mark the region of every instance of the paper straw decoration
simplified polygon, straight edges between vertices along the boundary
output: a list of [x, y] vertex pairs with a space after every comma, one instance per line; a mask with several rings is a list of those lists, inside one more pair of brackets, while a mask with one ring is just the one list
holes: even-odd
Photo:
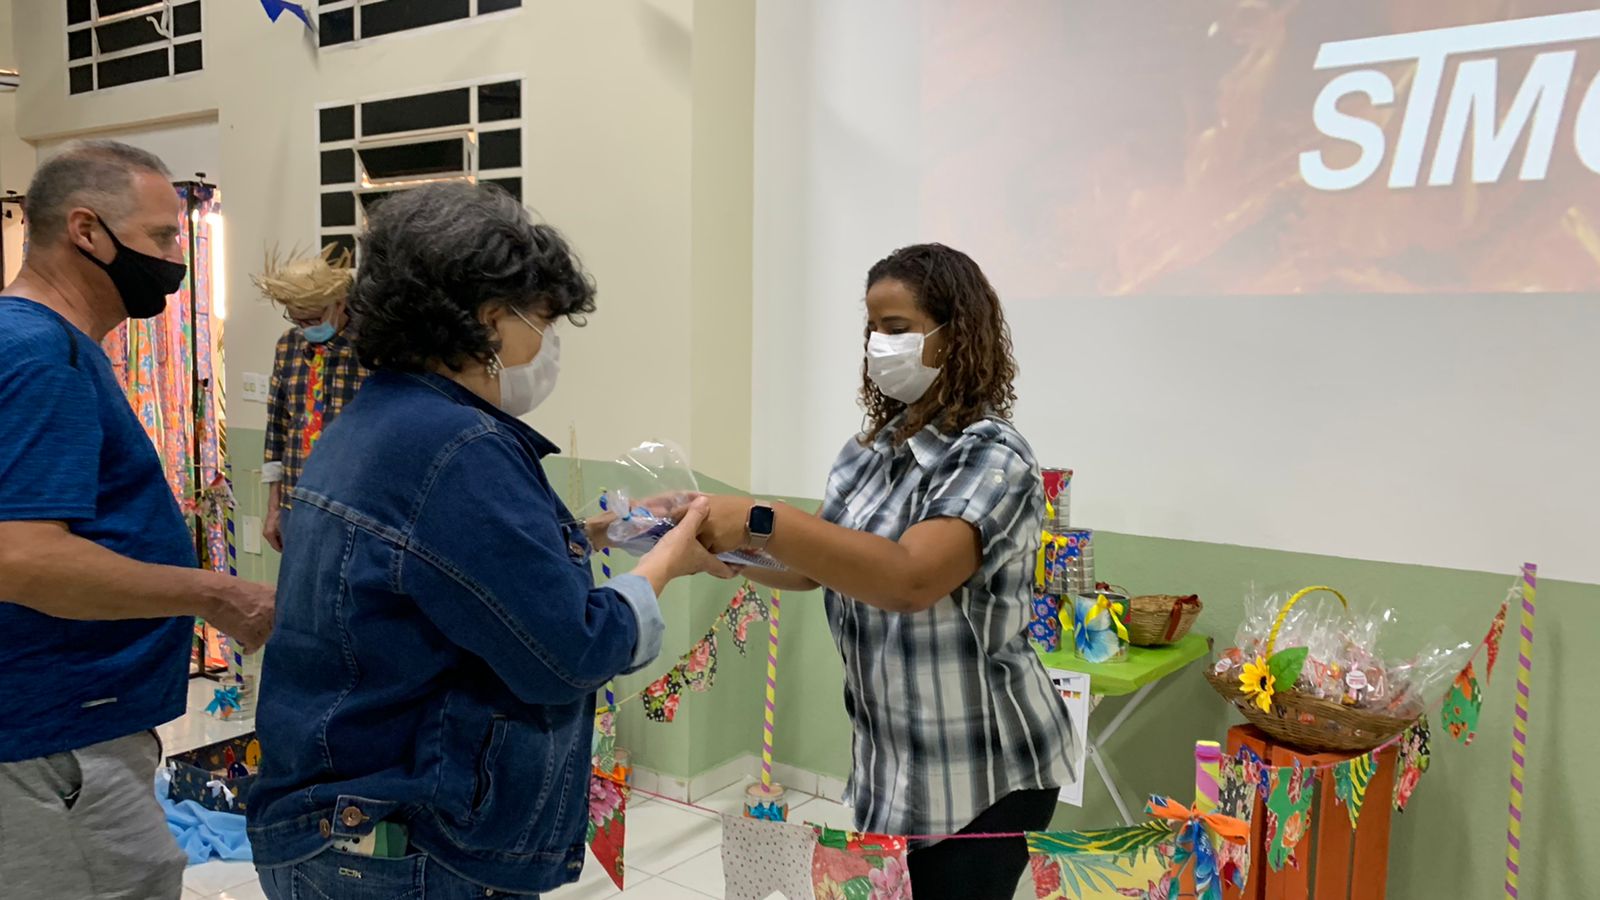
[[773, 741], [775, 709], [776, 675], [777, 669], [779, 629], [780, 597], [779, 591], [773, 591], [771, 599], [771, 615], [769, 627], [769, 649], [767, 665], [766, 702], [762, 754], [762, 769], [761, 782], [764, 787], [772, 787]]
[[1524, 783], [1526, 771], [1527, 733], [1531, 684], [1532, 650], [1537, 572], [1536, 564], [1525, 563], [1522, 571], [1521, 614], [1517, 680], [1514, 710], [1510, 800], [1509, 805], [1505, 892], [1513, 900], [1519, 898], [1518, 881], [1520, 870], [1521, 828], [1523, 815]]
[[[609, 564], [611, 553], [610, 548], [606, 547], [601, 550], [601, 568], [603, 577], [609, 581], [612, 576], [611, 570]], [[606, 492], [603, 490], [599, 500], [599, 507], [603, 513], [608, 511], [608, 501]], [[608, 707], [613, 705], [608, 701]]]
[[1216, 811], [1219, 805], [1220, 768], [1223, 756], [1220, 745], [1213, 741], [1197, 741], [1195, 747], [1195, 781], [1196, 789], [1194, 805], [1194, 812], [1198, 815], [1208, 814]]

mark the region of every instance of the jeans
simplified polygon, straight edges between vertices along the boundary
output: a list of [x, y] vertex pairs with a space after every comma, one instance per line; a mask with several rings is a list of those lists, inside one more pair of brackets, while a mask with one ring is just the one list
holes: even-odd
[[426, 855], [419, 853], [396, 859], [379, 859], [328, 849], [308, 860], [292, 865], [258, 870], [263, 891], [270, 900], [472, 900], [501, 897], [537, 900], [537, 895], [507, 893], [477, 884], [452, 873]]

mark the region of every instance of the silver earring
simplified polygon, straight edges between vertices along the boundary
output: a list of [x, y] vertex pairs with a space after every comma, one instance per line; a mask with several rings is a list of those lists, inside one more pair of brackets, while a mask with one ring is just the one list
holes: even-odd
[[497, 353], [493, 353], [491, 361], [486, 366], [487, 375], [491, 378], [498, 378], [504, 367]]

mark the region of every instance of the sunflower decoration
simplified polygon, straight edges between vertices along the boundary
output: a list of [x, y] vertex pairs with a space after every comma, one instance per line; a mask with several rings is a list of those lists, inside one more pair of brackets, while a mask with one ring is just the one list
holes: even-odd
[[1269, 712], [1275, 691], [1276, 680], [1266, 659], [1258, 657], [1253, 661], [1246, 663], [1240, 676], [1241, 690], [1256, 705], [1264, 712]]

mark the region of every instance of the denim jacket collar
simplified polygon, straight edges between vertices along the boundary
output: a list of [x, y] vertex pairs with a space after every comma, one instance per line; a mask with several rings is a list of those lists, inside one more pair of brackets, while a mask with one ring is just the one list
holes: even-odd
[[[506, 413], [450, 378], [434, 373], [392, 373], [394, 377], [414, 379], [459, 403], [475, 407], [492, 416], [530, 444], [537, 458], [542, 459], [548, 456], [559, 454], [559, 447], [523, 421]], [[374, 377], [387, 377], [390, 373], [374, 372]]]

